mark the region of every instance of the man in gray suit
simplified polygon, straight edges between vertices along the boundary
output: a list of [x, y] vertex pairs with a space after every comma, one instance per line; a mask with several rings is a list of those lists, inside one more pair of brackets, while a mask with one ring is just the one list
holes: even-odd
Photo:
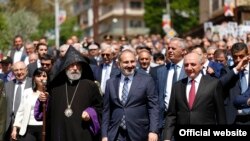
[[27, 68], [24, 62], [20, 61], [13, 64], [12, 70], [16, 78], [15, 80], [7, 82], [4, 87], [6, 96], [7, 104], [7, 108], [6, 127], [4, 140], [7, 141], [11, 140], [10, 139], [10, 135], [12, 128], [12, 124], [14, 120], [16, 112], [18, 108], [22, 97], [22, 93], [24, 90], [25, 89], [32, 87], [32, 79], [27, 77], [27, 72], [28, 74]]
[[5, 130], [6, 114], [6, 100], [5, 95], [3, 91], [4, 91], [4, 84], [3, 80], [0, 79], [0, 116], [1, 114], [0, 119], [0, 141], [4, 140], [3, 139], [3, 134]]

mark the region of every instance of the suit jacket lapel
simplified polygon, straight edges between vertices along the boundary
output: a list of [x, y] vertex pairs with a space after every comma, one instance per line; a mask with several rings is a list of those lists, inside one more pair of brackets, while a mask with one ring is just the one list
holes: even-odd
[[121, 76], [121, 74], [117, 75], [119, 76], [116, 76], [114, 82], [113, 80], [113, 85], [115, 90], [115, 94], [114, 92], [115, 96], [114, 97], [118, 99], [118, 104], [119, 102], [121, 106], [122, 104], [119, 98], [119, 89], [120, 85], [119, 87]]
[[[11, 94], [10, 92], [11, 96], [10, 99], [14, 99], [15, 85], [15, 81], [10, 81], [12, 82], [10, 86]], [[13, 100], [9, 100], [11, 101], [11, 104], [10, 109], [11, 107], [10, 111], [12, 111], [13, 105], [12, 107], [13, 103]]]
[[186, 77], [187, 77], [186, 72], [185, 74], [184, 66], [182, 66], [181, 71], [179, 75], [178, 80], [180, 80]]
[[206, 79], [204, 79], [204, 76], [202, 76], [200, 81], [199, 86], [196, 93], [195, 98], [193, 105], [193, 109], [195, 106], [195, 105], [199, 99], [202, 94], [203, 89], [202, 88], [207, 84], [209, 83], [206, 83]]
[[167, 67], [161, 70], [160, 71], [160, 75], [161, 73], [160, 78], [161, 79], [163, 80], [161, 82], [160, 80], [160, 85], [164, 85], [162, 87], [165, 95], [166, 91], [166, 87], [167, 81], [168, 73], [170, 69], [171, 63], [169, 63], [165, 66]]
[[32, 82], [31, 78], [27, 77], [26, 80], [24, 89], [26, 89], [32, 87], [32, 85], [31, 80]]
[[189, 108], [188, 102], [186, 94], [186, 89], [188, 81], [188, 78], [185, 78], [183, 81], [182, 85], [181, 86], [180, 90], [183, 90], [181, 91], [182, 97], [182, 98], [188, 110]]
[[129, 101], [132, 94], [131, 95], [131, 91], [134, 92], [135, 92], [138, 87], [138, 85], [141, 81], [140, 80], [141, 76], [140, 78], [137, 74], [136, 76], [136, 71], [135, 74], [133, 78], [133, 80], [131, 84], [130, 90], [129, 91], [127, 100], [125, 105], [127, 105], [128, 101]]

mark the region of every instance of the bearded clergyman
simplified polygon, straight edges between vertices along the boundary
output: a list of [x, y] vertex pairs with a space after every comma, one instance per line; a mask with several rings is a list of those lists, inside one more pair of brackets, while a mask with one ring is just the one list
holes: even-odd
[[100, 118], [102, 107], [102, 97], [100, 94], [98, 87], [93, 80], [93, 74], [86, 58], [85, 58], [76, 50], [70, 46], [67, 52], [56, 77], [49, 85], [48, 92], [49, 94], [40, 95], [37, 101], [35, 111], [35, 116], [37, 120], [42, 120], [43, 115], [42, 110], [42, 103], [47, 103], [46, 114], [46, 140], [53, 141], [92, 141], [99, 140], [100, 136]]

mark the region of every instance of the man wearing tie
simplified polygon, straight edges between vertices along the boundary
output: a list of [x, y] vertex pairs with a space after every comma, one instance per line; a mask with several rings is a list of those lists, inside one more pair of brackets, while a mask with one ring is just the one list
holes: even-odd
[[242, 97], [241, 96], [245, 97], [247, 92], [246, 91], [249, 86], [249, 78], [250, 80], [249, 73], [250, 67], [249, 62], [248, 49], [246, 44], [244, 43], [236, 43], [232, 46], [231, 50], [232, 56], [234, 60], [234, 66], [229, 68], [231, 69], [219, 79], [221, 80], [221, 81], [226, 91], [225, 96], [225, 102], [224, 106], [226, 110], [227, 118], [227, 123], [230, 124], [245, 124], [249, 125], [250, 123], [250, 110], [246, 107], [244, 107], [238, 106], [237, 102], [238, 97]]
[[223, 94], [222, 85], [219, 80], [210, 76], [203, 75], [201, 74], [202, 64], [202, 60], [201, 56], [196, 53], [188, 53], [184, 58], [184, 68], [186, 73], [188, 77], [181, 80], [174, 84], [172, 90], [169, 107], [167, 112], [167, 116], [165, 122], [164, 136], [164, 140], [172, 140], [174, 130], [177, 125], [209, 125], [226, 124], [226, 118], [225, 113], [222, 92]]
[[118, 57], [118, 67], [120, 68], [121, 72], [108, 80], [106, 86], [104, 98], [104, 104], [102, 122], [102, 141], [158, 141], [158, 121], [159, 111], [158, 100], [158, 96], [155, 89], [155, 85], [153, 80], [151, 76], [145, 73], [140, 71], [136, 71], [136, 57], [134, 53], [130, 50], [124, 50]]
[[172, 84], [179, 80], [186, 77], [184, 70], [183, 62], [183, 58], [186, 53], [186, 45], [184, 40], [180, 38], [172, 38], [170, 41], [167, 52], [166, 53], [166, 58], [168, 58], [171, 62], [166, 65], [160, 66], [157, 70], [157, 78], [154, 78], [157, 83], [156, 84], [157, 90], [159, 95], [160, 113], [159, 123], [160, 133], [164, 127], [164, 121], [166, 114], [166, 112], [169, 106], [169, 102], [171, 94], [172, 86]]
[[97, 80], [101, 85], [102, 94], [103, 93], [105, 93], [106, 82], [110, 77], [120, 71], [119, 70], [117, 67], [117, 65], [114, 59], [114, 50], [110, 45], [106, 45], [101, 47], [101, 51], [102, 63], [98, 66], [93, 65], [92, 68], [92, 70], [96, 81]]
[[24, 89], [26, 89], [32, 87], [32, 82], [31, 78], [28, 78], [27, 75], [27, 68], [24, 62], [21, 61], [19, 62], [14, 63], [12, 70], [14, 74], [16, 79], [12, 81], [7, 82], [4, 87], [5, 89], [6, 98], [7, 102], [7, 109], [6, 126], [5, 141], [9, 141], [10, 139], [10, 134], [12, 129], [12, 125], [14, 121], [15, 116], [21, 100]]

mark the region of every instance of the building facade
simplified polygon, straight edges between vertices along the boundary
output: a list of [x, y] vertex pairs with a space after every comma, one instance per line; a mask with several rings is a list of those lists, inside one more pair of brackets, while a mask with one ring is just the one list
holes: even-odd
[[[149, 29], [145, 27], [144, 18], [144, 0], [79, 0], [75, 6], [76, 12], [78, 16], [80, 26], [83, 31], [85, 36], [93, 36], [95, 32], [93, 27], [97, 27], [98, 30], [97, 33], [100, 40], [104, 35], [109, 34], [115, 36], [113, 37], [124, 35], [128, 36], [132, 36], [140, 34], [147, 34], [149, 31]], [[96, 22], [94, 25], [94, 17]]]

